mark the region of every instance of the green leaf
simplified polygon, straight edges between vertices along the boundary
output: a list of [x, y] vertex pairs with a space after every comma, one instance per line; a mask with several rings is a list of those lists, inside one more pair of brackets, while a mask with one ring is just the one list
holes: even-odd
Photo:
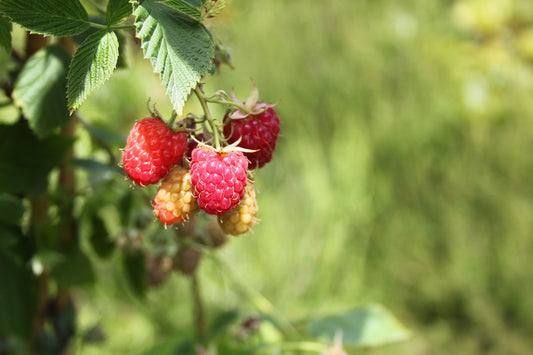
[[44, 136], [49, 134], [56, 128], [61, 126], [67, 122], [68, 118], [67, 102], [65, 97], [66, 85], [67, 83], [66, 78], [70, 56], [58, 45], [45, 47], [33, 55], [25, 64], [15, 84], [13, 95], [16, 105], [20, 107], [24, 115], [28, 120], [31, 128], [35, 131], [38, 136]]
[[51, 277], [55, 279], [60, 288], [68, 288], [76, 286], [80, 286], [94, 283], [95, 277], [92, 265], [87, 255], [79, 250], [75, 250], [74, 252], [66, 254], [56, 263], [50, 272]]
[[93, 249], [100, 258], [106, 258], [110, 256], [114, 250], [115, 246], [114, 241], [110, 237], [107, 228], [102, 219], [97, 213], [93, 213], [90, 219], [91, 227], [90, 242], [93, 248]]
[[88, 14], [78, 0], [0, 0], [0, 11], [17, 23], [33, 32], [47, 35], [64, 36], [71, 36], [85, 31], [90, 27]]
[[93, 90], [99, 86], [105, 81], [110, 78], [116, 66], [118, 57], [118, 40], [116, 34], [111, 31], [99, 31], [89, 36], [77, 50], [72, 60], [68, 74], [68, 86], [67, 91], [68, 107], [72, 110], [77, 109]]
[[155, 72], [159, 73], [163, 84], [175, 110], [180, 114], [191, 91], [212, 66], [212, 59], [214, 55], [214, 43], [211, 35], [203, 24], [193, 21], [178, 11], [174, 11], [166, 6], [153, 0], [146, 0], [135, 9], [137, 36], [141, 39], [145, 58], [150, 58]]
[[0, 194], [0, 224], [9, 225], [18, 225], [24, 213], [25, 209], [20, 199], [14, 196], [6, 194]]
[[106, 20], [109, 25], [114, 25], [122, 22], [126, 20], [128, 16], [132, 14], [132, 6], [129, 0], [110, 0], [108, 3], [106, 13]]
[[12, 41], [11, 32], [12, 28], [12, 24], [7, 17], [3, 16], [0, 13], [0, 47], [3, 47], [9, 54], [11, 51]]
[[124, 254], [122, 260], [124, 271], [126, 275], [127, 280], [132, 291], [138, 296], [142, 297], [146, 294], [147, 286], [146, 270], [145, 259], [144, 255], [141, 251], [137, 251], [130, 254]]
[[387, 310], [383, 307], [379, 305], [370, 305], [340, 314], [328, 316], [315, 320], [309, 324], [307, 329], [310, 336], [316, 338], [326, 341], [331, 341], [338, 332], [342, 332], [343, 343], [348, 345], [361, 346], [377, 346], [393, 342], [401, 341], [407, 339], [410, 335], [409, 331]]
[[10, 335], [17, 335], [25, 338], [29, 338], [31, 333], [32, 325], [37, 309], [37, 297], [38, 293], [37, 284], [37, 280], [27, 266], [23, 263], [18, 263], [6, 253], [0, 250], [0, 285], [2, 285], [0, 293], [0, 332], [3, 336]]
[[201, 10], [185, 0], [164, 0], [166, 1], [161, 1], [161, 3], [187, 16], [195, 21], [201, 21], [202, 17]]
[[38, 139], [29, 127], [26, 120], [19, 120], [15, 125], [8, 125], [0, 124], [0, 193], [24, 194], [37, 195], [44, 191], [47, 185], [47, 177], [50, 172], [61, 160], [71, 145], [73, 141], [60, 135], [52, 135], [42, 139]]

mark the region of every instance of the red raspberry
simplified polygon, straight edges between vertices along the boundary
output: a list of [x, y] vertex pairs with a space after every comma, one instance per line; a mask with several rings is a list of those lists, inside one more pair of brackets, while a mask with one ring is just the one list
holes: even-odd
[[187, 147], [187, 135], [182, 132], [173, 132], [159, 117], [149, 117], [136, 122], [129, 134], [122, 158], [124, 169], [130, 178], [136, 183], [141, 186], [156, 183], [167, 174], [171, 167], [180, 162]]
[[[280, 121], [276, 112], [272, 107], [268, 107], [267, 109], [257, 114], [250, 113], [242, 118], [242, 114], [234, 115], [232, 119], [228, 121], [224, 127], [224, 134], [228, 139], [230, 144], [241, 138], [240, 147], [257, 151], [250, 153], [244, 153], [249, 160], [251, 169], [260, 168], [270, 161], [276, 146], [280, 130]], [[263, 102], [256, 105], [265, 105]]]
[[191, 176], [188, 170], [180, 165], [176, 165], [170, 171], [163, 181], [156, 194], [153, 201], [154, 212], [161, 222], [166, 225], [183, 222], [188, 220], [190, 216], [197, 212], [198, 207], [193, 195], [191, 184]]
[[232, 209], [238, 205], [243, 195], [247, 180], [247, 174], [248, 162], [242, 153], [237, 151], [227, 152], [218, 152], [204, 146], [198, 146], [192, 151], [191, 172], [191, 180], [194, 191], [199, 207], [210, 214], [219, 215], [224, 213]]

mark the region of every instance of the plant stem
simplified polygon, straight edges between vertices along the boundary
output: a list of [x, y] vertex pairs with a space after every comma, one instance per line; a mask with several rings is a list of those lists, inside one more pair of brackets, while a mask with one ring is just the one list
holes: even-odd
[[213, 133], [213, 144], [215, 145], [215, 149], [219, 150], [221, 146], [219, 128], [216, 124], [211, 114], [205, 97], [199, 87], [194, 88], [194, 92], [198, 99], [201, 105], [204, 112], [205, 119], [206, 119]]
[[167, 123], [170, 128], [171, 126], [171, 129], [173, 125], [178, 115], [177, 116], [176, 110], [175, 112], [173, 109], [172, 114], [170, 118]]
[[205, 100], [210, 103], [214, 103], [219, 104], [233, 106], [237, 108], [246, 113], [249, 110], [242, 105], [233, 101], [220, 100], [207, 98]]
[[192, 295], [193, 295], [194, 309], [195, 327], [197, 339], [198, 341], [204, 337], [206, 333], [205, 315], [202, 301], [197, 273], [195, 273], [189, 278], [191, 279]]
[[234, 271], [227, 263], [214, 253], [205, 253], [215, 261], [224, 274], [236, 287], [244, 297], [248, 298], [253, 305], [261, 312], [267, 314], [272, 315], [283, 328], [284, 333], [285, 332], [293, 338], [299, 338], [299, 334], [292, 324], [265, 296], [255, 289], [246, 284], [239, 281], [240, 279], [236, 276]]
[[135, 25], [105, 25], [92, 22], [90, 22], [90, 26], [95, 28], [108, 30], [110, 31], [124, 29], [135, 29]]

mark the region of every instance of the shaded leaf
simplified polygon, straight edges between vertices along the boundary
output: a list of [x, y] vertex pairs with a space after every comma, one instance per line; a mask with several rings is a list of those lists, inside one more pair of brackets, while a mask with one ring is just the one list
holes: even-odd
[[105, 164], [96, 160], [92, 159], [74, 159], [70, 161], [70, 164], [76, 168], [79, 168], [90, 172], [99, 173], [115, 173], [122, 174], [123, 170], [117, 165]]
[[87, 255], [80, 250], [76, 250], [71, 253], [63, 254], [63, 257], [55, 264], [50, 273], [51, 277], [55, 279], [60, 288], [69, 288], [75, 286], [80, 286], [94, 283], [95, 277], [92, 265]]
[[128, 16], [132, 14], [132, 6], [129, 0], [109, 0], [107, 7], [106, 14], [106, 20], [109, 25], [112, 25], [120, 23], [126, 20]]
[[88, 14], [81, 4], [78, 0], [0, 0], [0, 11], [17, 23], [33, 32], [47, 35], [64, 36], [71, 36], [85, 31], [90, 27]]
[[33, 195], [39, 194], [47, 187], [47, 178], [50, 171], [60, 162], [72, 143], [71, 139], [58, 135], [52, 135], [42, 139], [38, 139], [28, 126], [27, 121], [23, 120], [19, 120], [16, 124], [10, 125], [0, 124], [0, 193], [4, 192], [15, 194], [23, 193]]
[[159, 73], [163, 84], [175, 110], [180, 113], [191, 91], [212, 66], [212, 59], [214, 55], [214, 44], [211, 35], [203, 24], [193, 21], [181, 13], [153, 0], [147, 0], [135, 8], [137, 35], [141, 40], [144, 56], [150, 59], [155, 72]]
[[11, 22], [10, 21], [7, 17], [3, 16], [0, 13], [0, 47], [2, 47], [9, 53], [11, 52], [12, 40], [11, 34], [12, 26]]
[[115, 242], [111, 239], [106, 226], [102, 218], [95, 213], [93, 213], [90, 219], [91, 227], [90, 242], [93, 248], [93, 249], [100, 258], [106, 258], [110, 256], [114, 250], [115, 246]]
[[14, 196], [6, 194], [0, 194], [0, 224], [9, 225], [18, 225], [24, 213], [25, 209], [23, 205], [22, 200]]
[[111, 31], [100, 31], [88, 36], [76, 52], [70, 66], [68, 74], [68, 85], [67, 90], [68, 108], [73, 109], [78, 108], [91, 92], [105, 81], [110, 78], [116, 66], [118, 58], [118, 40], [116, 34]]
[[310, 336], [316, 338], [326, 341], [331, 341], [335, 336], [338, 331], [342, 332], [342, 338], [344, 343], [348, 345], [361, 346], [376, 346], [407, 339], [410, 335], [409, 331], [387, 310], [383, 307], [379, 305], [370, 305], [364, 307], [358, 308], [348, 312], [324, 317], [316, 320], [309, 324], [307, 330]]
[[58, 45], [43, 48], [33, 55], [26, 63], [16, 81], [13, 94], [15, 104], [21, 108], [24, 115], [28, 120], [31, 128], [35, 131], [38, 136], [44, 136], [51, 133], [54, 129], [61, 126], [67, 122], [68, 118], [67, 102], [65, 97], [66, 85], [67, 83], [66, 78], [70, 56]]
[[122, 260], [124, 271], [126, 275], [126, 278], [131, 289], [136, 295], [142, 297], [146, 294], [147, 286], [146, 268], [144, 255], [141, 251], [137, 251], [130, 254], [124, 254]]
[[35, 314], [37, 310], [37, 280], [28, 267], [23, 263], [16, 262], [6, 253], [0, 250], [0, 285], [2, 285], [0, 292], [0, 332], [3, 336], [10, 335], [16, 335], [25, 338], [29, 338]]

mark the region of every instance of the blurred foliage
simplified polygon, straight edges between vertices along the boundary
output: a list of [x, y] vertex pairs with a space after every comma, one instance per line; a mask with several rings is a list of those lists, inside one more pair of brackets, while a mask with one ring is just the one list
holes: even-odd
[[[525, 354], [533, 347], [532, 263], [529, 256], [533, 250], [533, 161], [528, 154], [533, 148], [533, 9], [529, 0], [388, 1], [384, 0], [340, 0], [329, 2], [232, 0], [221, 16], [211, 21], [210, 28], [224, 44], [233, 47], [233, 70], [225, 66], [217, 76], [206, 77], [206, 92], [234, 89], [237, 96], [244, 99], [255, 81], [263, 100], [277, 102], [283, 130], [274, 160], [256, 178], [260, 222], [249, 235], [230, 240], [217, 256], [206, 254], [198, 272], [213, 338], [224, 337], [229, 354], [238, 342], [252, 345], [280, 341], [289, 320], [309, 321], [374, 301], [386, 305], [413, 333], [411, 340], [377, 349], [357, 350], [370, 354], [426, 353]], [[149, 288], [141, 274], [151, 270], [137, 254], [142, 245], [158, 256], [176, 248], [169, 231], [155, 225], [148, 201], [153, 191], [132, 190], [119, 172], [100, 164], [116, 164], [126, 134], [134, 121], [147, 115], [146, 104], [148, 97], [167, 118], [172, 107], [149, 64], [127, 37], [126, 68], [118, 69], [110, 81], [95, 91], [79, 111], [88, 129], [79, 129], [74, 149], [82, 160], [75, 164], [80, 182], [75, 209], [81, 216], [80, 245], [91, 252], [91, 275], [99, 282], [75, 293], [78, 317], [74, 352], [84, 354], [185, 353], [191, 346], [193, 315], [190, 286], [185, 278], [173, 272], [159, 287]], [[261, 318], [260, 331], [243, 340], [239, 338], [242, 322], [254, 316]], [[199, 112], [199, 105], [192, 99], [183, 111]], [[81, 207], [89, 198], [99, 209]], [[19, 261], [5, 259], [4, 271]], [[114, 243], [127, 253], [108, 251]], [[113, 148], [108, 152], [101, 150], [102, 141]], [[290, 332], [304, 332], [298, 324]], [[13, 201], [2, 199], [2, 208]], [[29, 275], [20, 275], [20, 283]]]

